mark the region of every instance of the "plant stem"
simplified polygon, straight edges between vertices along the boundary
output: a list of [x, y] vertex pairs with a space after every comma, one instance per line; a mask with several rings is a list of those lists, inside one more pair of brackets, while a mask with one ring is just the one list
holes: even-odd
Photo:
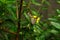
[[18, 26], [17, 24], [18, 28], [17, 29], [16, 40], [19, 40], [19, 36], [20, 28], [20, 23], [21, 19], [20, 21], [21, 17], [22, 11], [23, 0], [21, 0], [19, 1], [20, 5], [21, 6], [19, 6], [17, 14], [18, 14], [17, 19], [18, 17]]

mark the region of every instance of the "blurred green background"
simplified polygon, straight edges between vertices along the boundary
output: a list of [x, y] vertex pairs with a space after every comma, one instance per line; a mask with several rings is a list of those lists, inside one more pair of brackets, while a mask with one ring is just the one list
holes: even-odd
[[[21, 17], [20, 21], [21, 20], [20, 24], [20, 28], [19, 37], [20, 35], [19, 40], [60, 40], [60, 0], [23, 0], [23, 8], [21, 9], [23, 9]], [[15, 40], [16, 37], [17, 27], [18, 29], [17, 24], [18, 20], [16, 12], [16, 0], [0, 0], [0, 40]], [[20, 5], [19, 0], [18, 0], [17, 4], [19, 5], [17, 5], [19, 8]]]

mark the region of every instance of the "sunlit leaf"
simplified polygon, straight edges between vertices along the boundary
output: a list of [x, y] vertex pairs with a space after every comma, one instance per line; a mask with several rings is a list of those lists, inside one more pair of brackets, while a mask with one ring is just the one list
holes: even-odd
[[52, 24], [55, 28], [60, 29], [60, 24], [55, 22], [51, 22], [51, 26]]
[[58, 9], [56, 10], [59, 15], [60, 13], [60, 9]]
[[60, 1], [58, 1], [56, 2], [60, 4]]
[[57, 34], [59, 32], [57, 30], [53, 30], [53, 28], [50, 32], [54, 34]]

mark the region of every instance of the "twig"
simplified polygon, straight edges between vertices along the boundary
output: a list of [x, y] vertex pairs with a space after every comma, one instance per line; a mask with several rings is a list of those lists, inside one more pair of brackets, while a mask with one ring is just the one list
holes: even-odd
[[1, 26], [0, 30], [1, 30], [8, 33], [13, 34], [17, 34], [14, 32], [12, 32], [5, 28], [2, 28]]

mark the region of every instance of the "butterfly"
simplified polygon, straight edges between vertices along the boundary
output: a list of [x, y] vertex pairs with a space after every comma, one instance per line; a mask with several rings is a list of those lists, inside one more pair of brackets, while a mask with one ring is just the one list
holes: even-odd
[[40, 18], [40, 17], [34, 15], [28, 14], [30, 17], [31, 23], [34, 24], [39, 22]]

